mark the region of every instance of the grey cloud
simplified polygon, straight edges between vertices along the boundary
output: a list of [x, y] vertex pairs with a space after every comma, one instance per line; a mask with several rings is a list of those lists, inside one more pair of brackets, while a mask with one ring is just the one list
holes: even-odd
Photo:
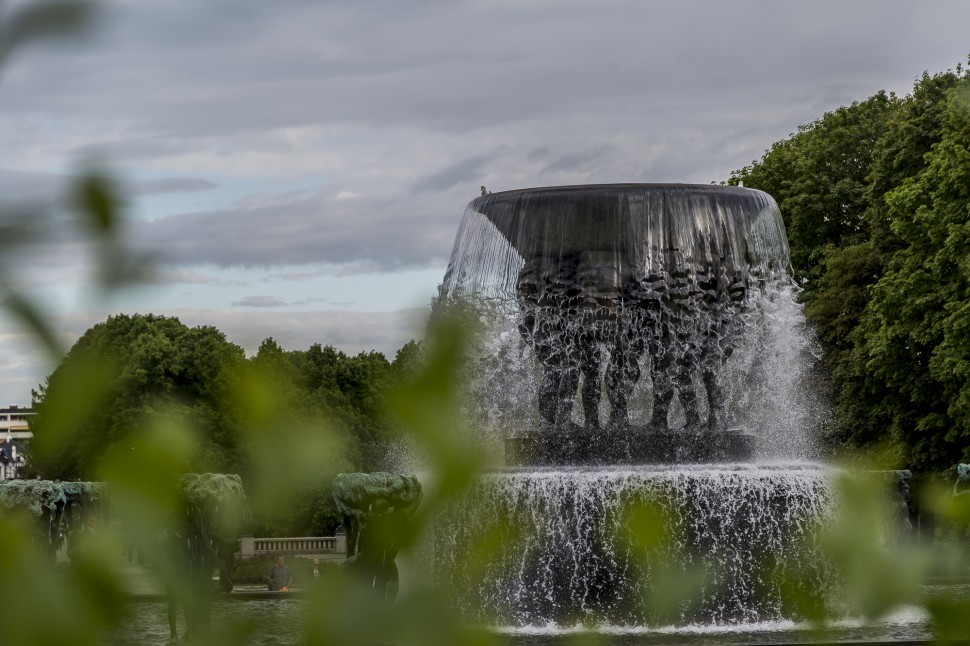
[[45, 360], [46, 356], [36, 338], [25, 332], [8, 333], [0, 332], [0, 405], [18, 404], [25, 405], [30, 403], [30, 390], [39, 384], [50, 367]]
[[0, 169], [0, 205], [32, 203], [49, 207], [61, 199], [69, 178], [64, 175], [50, 173], [7, 169]]
[[[823, 80], [847, 86], [850, 99], [873, 78], [907, 83], [926, 66], [952, 64], [966, 55], [958, 26], [970, 10], [953, 2], [915, 8], [904, 2], [857, 2], [837, 16], [803, 3], [619, 2], [608, 12], [584, 3], [507, 5], [499, 12], [486, 3], [408, 3], [407, 9], [385, 2], [348, 5], [279, 3], [268, 13], [258, 2], [233, 2], [232, 17], [220, 15], [219, 3], [120, 4], [103, 45], [37, 73], [12, 75], [13, 108], [68, 111], [74, 105], [113, 122], [118, 118], [141, 133], [179, 133], [183, 136], [226, 134], [319, 123], [418, 124], [430, 131], [461, 132], [473, 128], [530, 121], [554, 121], [558, 115], [583, 110], [609, 118], [621, 109], [640, 114], [643, 127], [649, 127], [649, 108], [665, 98], [699, 98], [751, 106]], [[931, 39], [908, 26], [927, 12], [942, 16]], [[910, 70], [899, 63], [916, 50], [929, 57]]]
[[[33, 56], [20, 58], [4, 78], [5, 114], [0, 119], [0, 144], [12, 159], [45, 139], [44, 129], [22, 127], [39, 120], [76, 118], [87, 131], [68, 141], [47, 143], [49, 149], [102, 150], [128, 164], [158, 164], [204, 151], [230, 157], [257, 156], [295, 146], [285, 129], [307, 127], [337, 132], [349, 124], [369, 130], [376, 139], [389, 131], [433, 145], [446, 137], [461, 138], [446, 154], [460, 161], [443, 169], [430, 167], [418, 143], [402, 154], [413, 196], [484, 182], [512, 187], [551, 181], [585, 181], [622, 169], [628, 173], [663, 167], [623, 146], [625, 158], [608, 162], [563, 158], [564, 151], [589, 150], [609, 140], [671, 141], [671, 163], [681, 150], [695, 154], [694, 173], [704, 181], [721, 179], [779, 137], [828, 110], [884, 87], [904, 91], [923, 69], [938, 70], [966, 58], [966, 43], [960, 24], [970, 21], [970, 5], [953, 1], [915, 6], [908, 2], [861, 0], [834, 15], [807, 3], [617, 1], [607, 11], [586, 3], [511, 3], [498, 10], [486, 2], [338, 3], [280, 2], [271, 10], [254, 0], [233, 1], [231, 16], [220, 16], [228, 4], [176, 1], [161, 3], [113, 3], [104, 38], [70, 56]], [[715, 156], [713, 150], [681, 141], [692, 128], [705, 139], [740, 129], [737, 119], [756, 124], [747, 147], [731, 147], [736, 156]], [[494, 149], [498, 140], [510, 145], [510, 156], [534, 166], [514, 169], [468, 154]], [[614, 181], [642, 178], [611, 176]]]
[[616, 149], [610, 145], [598, 145], [579, 151], [562, 154], [547, 164], [542, 171], [547, 173], [568, 172], [588, 169]]
[[464, 182], [474, 185], [476, 178], [481, 176], [481, 169], [492, 157], [488, 155], [477, 155], [463, 160], [448, 166], [416, 182], [412, 187], [415, 192], [448, 190]]
[[525, 158], [532, 161], [541, 161], [547, 159], [550, 154], [550, 149], [546, 146], [542, 146], [526, 152]]
[[231, 303], [231, 307], [245, 307], [268, 308], [283, 307], [288, 304], [284, 301], [276, 297], [265, 295], [255, 295], [246, 297], [240, 300]]
[[203, 284], [217, 284], [221, 282], [220, 280], [194, 271], [186, 270], [165, 270], [156, 272], [156, 282], [163, 283]]
[[220, 266], [271, 266], [321, 263], [359, 270], [384, 270], [425, 267], [448, 256], [457, 224], [458, 207], [446, 216], [410, 212], [414, 207], [392, 199], [361, 198], [357, 200], [335, 200], [315, 193], [278, 196], [224, 210], [175, 215], [136, 225], [134, 233], [143, 247], [158, 249], [162, 262], [177, 264], [212, 264]]
[[296, 282], [308, 280], [319, 276], [321, 272], [290, 271], [292, 272], [282, 272], [271, 274], [264, 276], [260, 279], [263, 282]]
[[[308, 298], [295, 301], [289, 304], [296, 306], [301, 306], [313, 304], [322, 304], [329, 303], [329, 299], [317, 297]], [[346, 307], [350, 304], [346, 302], [341, 302], [339, 303], [330, 303], [332, 306], [339, 307]]]
[[183, 177], [170, 177], [131, 183], [130, 188], [131, 192], [137, 195], [145, 195], [171, 193], [179, 193], [203, 191], [215, 188], [219, 185], [203, 178]]

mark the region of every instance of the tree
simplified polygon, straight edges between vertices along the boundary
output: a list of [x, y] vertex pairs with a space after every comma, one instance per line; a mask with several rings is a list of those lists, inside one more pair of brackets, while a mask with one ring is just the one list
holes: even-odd
[[962, 269], [958, 237], [967, 202], [957, 189], [944, 192], [962, 177], [961, 129], [967, 74], [959, 65], [956, 70], [917, 79], [912, 94], [902, 98], [882, 93], [827, 114], [770, 148], [761, 160], [733, 174], [729, 182], [764, 189], [777, 199], [788, 228], [794, 274], [803, 288], [806, 317], [822, 347], [832, 395], [837, 406], [836, 422], [826, 438], [831, 446], [862, 446], [889, 441], [901, 463], [917, 470], [942, 470], [958, 460], [963, 394], [958, 385], [963, 368], [959, 329], [963, 285], [957, 280]]
[[[857, 330], [853, 331], [855, 377], [868, 375], [868, 380], [891, 395], [882, 404], [882, 412], [890, 421], [890, 437], [908, 457], [910, 465], [919, 471], [942, 470], [970, 456], [970, 277], [970, 77], [948, 91], [940, 113], [942, 136], [925, 157], [925, 168], [884, 195], [886, 207], [899, 248], [888, 263], [885, 274], [872, 289], [872, 299]], [[858, 411], [848, 410], [842, 413], [846, 424], [859, 420]]]
[[879, 92], [863, 102], [840, 108], [807, 125], [802, 126], [790, 138], [774, 144], [760, 160], [732, 174], [729, 183], [743, 182], [745, 186], [766, 191], [776, 199], [784, 219], [789, 238], [794, 276], [805, 291], [803, 298], [807, 303], [813, 299], [820, 279], [825, 273], [825, 257], [830, 247], [841, 248], [866, 241], [868, 228], [866, 216], [871, 200], [867, 181], [876, 146], [885, 132], [889, 115], [899, 102], [894, 96]]
[[[241, 348], [227, 341], [223, 334], [211, 326], [188, 328], [174, 318], [150, 315], [115, 315], [89, 329], [76, 343], [38, 392], [37, 413], [32, 429], [42, 450], [35, 453], [35, 466], [48, 477], [65, 479], [90, 476], [98, 461], [110, 447], [123, 443], [140, 431], [149, 415], [160, 412], [188, 420], [197, 431], [205, 448], [199, 469], [229, 470], [238, 459], [233, 417], [225, 405], [244, 356]], [[109, 384], [95, 407], [87, 406], [69, 395], [79, 373], [101, 374]], [[59, 437], [58, 446], [50, 446], [44, 435], [58, 433], [56, 416], [63, 416], [65, 411], [75, 418], [72, 432]]]

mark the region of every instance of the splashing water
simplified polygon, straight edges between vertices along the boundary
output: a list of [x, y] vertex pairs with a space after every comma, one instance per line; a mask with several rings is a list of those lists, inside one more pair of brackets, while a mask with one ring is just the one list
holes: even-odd
[[[442, 583], [456, 593], [456, 604], [464, 615], [476, 621], [505, 626], [650, 625], [768, 621], [793, 618], [778, 585], [786, 571], [799, 572], [802, 585], [821, 585], [832, 577], [824, 560], [800, 541], [831, 513], [831, 480], [829, 471], [807, 464], [785, 467], [734, 465], [683, 468], [587, 469], [495, 473], [482, 477], [461, 505], [454, 505], [440, 523], [449, 530], [437, 532], [435, 548]], [[639, 546], [631, 537], [630, 510], [646, 503], [653, 507], [658, 525], [656, 543]], [[467, 560], [476, 541], [500, 524], [505, 537], [515, 537], [483, 566]], [[670, 605], [670, 599], [650, 599], [659, 579], [661, 594], [670, 595], [673, 581], [696, 581], [681, 600]]]

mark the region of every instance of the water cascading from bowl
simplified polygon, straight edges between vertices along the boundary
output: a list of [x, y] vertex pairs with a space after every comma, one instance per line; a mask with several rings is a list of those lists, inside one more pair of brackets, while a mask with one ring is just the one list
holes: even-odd
[[[757, 464], [756, 459], [805, 460], [811, 421], [821, 418], [803, 366], [811, 350], [789, 272], [788, 244], [775, 200], [761, 191], [723, 186], [624, 184], [530, 189], [485, 195], [472, 201], [466, 209], [435, 308], [472, 316], [483, 327], [468, 359], [467, 416], [487, 440], [497, 438], [504, 444], [506, 467], [481, 476], [465, 497], [439, 517], [434, 538], [437, 576], [468, 619], [506, 626], [651, 625], [670, 619], [652, 613], [648, 600], [664, 575], [702, 571], [707, 578], [698, 594], [677, 608], [675, 622], [738, 622], [781, 618], [790, 615], [779, 587], [787, 569], [808, 572], [814, 586], [831, 580], [829, 568], [806, 544], [806, 538], [831, 512], [831, 472], [811, 463]], [[640, 504], [656, 508], [664, 540], [650, 555], [630, 548], [629, 511]], [[508, 542], [499, 553], [469, 567], [467, 557], [504, 530]]]
[[759, 448], [802, 458], [808, 440], [807, 426], [820, 417], [800, 356], [811, 351], [789, 274], [788, 245], [781, 216], [773, 199], [761, 191], [727, 186], [627, 184], [529, 189], [484, 195], [472, 201], [466, 209], [438, 301], [438, 308], [458, 307], [473, 311], [486, 328], [474, 363], [468, 414], [483, 428], [504, 440], [508, 464], [598, 464], [749, 460]]

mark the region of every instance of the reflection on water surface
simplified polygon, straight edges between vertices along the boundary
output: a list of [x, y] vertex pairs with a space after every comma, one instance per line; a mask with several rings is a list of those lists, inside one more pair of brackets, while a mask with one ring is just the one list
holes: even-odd
[[[614, 627], [599, 631], [609, 635], [609, 643], [624, 646], [647, 646], [667, 644], [714, 644], [769, 643], [786, 644], [810, 642], [923, 640], [931, 637], [925, 614], [919, 608], [905, 608], [874, 624], [865, 625], [857, 621], [842, 621], [818, 633], [790, 622], [779, 622], [726, 626], [691, 626], [654, 629]], [[221, 599], [213, 604], [212, 615], [214, 628], [222, 638], [216, 643], [253, 644], [280, 646], [300, 644], [302, 640], [303, 614], [309, 605], [304, 599], [247, 600]], [[105, 642], [110, 645], [168, 644], [166, 605], [160, 602], [134, 602], [128, 605], [123, 622]], [[579, 629], [567, 631], [556, 628], [535, 627], [499, 630], [503, 643], [512, 646], [559, 646], [569, 643]], [[952, 586], [926, 586], [929, 595], [970, 599], [970, 585]], [[186, 627], [179, 611], [179, 633], [183, 633]]]

